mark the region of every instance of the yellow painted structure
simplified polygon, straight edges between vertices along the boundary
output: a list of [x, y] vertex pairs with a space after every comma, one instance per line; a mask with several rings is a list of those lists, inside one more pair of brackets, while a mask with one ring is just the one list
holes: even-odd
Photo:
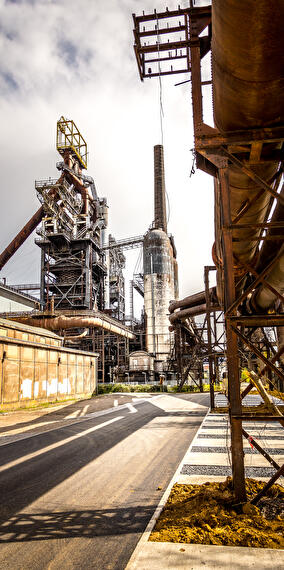
[[57, 335], [46, 330], [21, 324], [4, 319], [0, 319], [0, 401], [2, 406], [9, 404], [22, 406], [32, 401], [44, 401], [65, 399], [67, 397], [88, 395], [95, 391], [97, 383], [97, 360], [98, 356], [94, 353], [70, 349], [63, 347], [63, 339]]
[[87, 144], [76, 125], [75, 125], [74, 121], [66, 119], [62, 116], [57, 123], [57, 144], [56, 144], [58, 152], [63, 155], [66, 150], [70, 150], [74, 152], [77, 157], [78, 158], [82, 168], [87, 169]]

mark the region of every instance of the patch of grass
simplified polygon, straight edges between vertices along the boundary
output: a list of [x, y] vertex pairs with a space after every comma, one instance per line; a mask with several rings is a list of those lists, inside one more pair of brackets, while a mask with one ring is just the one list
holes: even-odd
[[[155, 384], [155, 385], [146, 384], [142, 384], [133, 385], [125, 383], [99, 383], [98, 388], [98, 395], [119, 392], [124, 392], [128, 393], [137, 392], [144, 392], [151, 393], [155, 392], [160, 393], [177, 393], [181, 392], [185, 393], [200, 392], [199, 387], [190, 385], [184, 385], [181, 391], [178, 388], [178, 386], [171, 386]], [[204, 384], [203, 387], [204, 392], [208, 392], [210, 388], [209, 384]], [[220, 385], [216, 384], [214, 388], [216, 392], [220, 390]], [[96, 395], [94, 391], [93, 396]]]
[[98, 394], [106, 394], [120, 392], [130, 393], [135, 392], [156, 392], [167, 391], [166, 386], [162, 387], [159, 385], [140, 384], [134, 385], [118, 383], [110, 384], [106, 383], [104, 384], [102, 383], [98, 385]]

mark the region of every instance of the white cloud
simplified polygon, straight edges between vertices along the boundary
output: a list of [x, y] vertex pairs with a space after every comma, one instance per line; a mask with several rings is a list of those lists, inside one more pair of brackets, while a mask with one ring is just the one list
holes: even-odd
[[[62, 114], [74, 120], [87, 140], [89, 149], [89, 174], [94, 177], [99, 194], [107, 197], [110, 208], [111, 232], [118, 238], [145, 233], [153, 218], [153, 145], [160, 143], [158, 80], [154, 79], [140, 82], [133, 50], [132, 13], [150, 12], [154, 9], [175, 8], [177, 2], [160, 0], [111, 0], [106, 4], [104, 0], [48, 0], [5, 2], [0, 0], [0, 47], [2, 56], [0, 65], [1, 175], [0, 219], [1, 223], [0, 250], [4, 248], [38, 207], [34, 186], [34, 179], [56, 175], [55, 164], [58, 158], [55, 146], [56, 121]], [[173, 85], [181, 79], [174, 76], [163, 80], [165, 168], [170, 207], [169, 231], [175, 235], [180, 271], [180, 291], [181, 297], [203, 288], [203, 266], [211, 263], [211, 250], [213, 239], [213, 184], [209, 177], [199, 171], [190, 179], [193, 141], [190, 84], [177, 87]], [[39, 251], [30, 239], [0, 273], [12, 282], [37, 281], [39, 273]], [[27, 267], [26, 258], [31, 260], [27, 277], [23, 274]]]

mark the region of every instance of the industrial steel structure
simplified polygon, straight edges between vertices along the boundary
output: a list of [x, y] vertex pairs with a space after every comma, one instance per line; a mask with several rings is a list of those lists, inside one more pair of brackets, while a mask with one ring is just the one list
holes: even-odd
[[169, 370], [168, 363], [172, 348], [172, 335], [168, 328], [168, 320], [167, 315], [169, 302], [177, 297], [178, 283], [176, 253], [173, 238], [167, 235], [167, 223], [164, 166], [163, 145], [156, 145], [154, 149], [154, 221], [153, 226], [145, 235], [143, 247], [144, 285], [144, 297], [146, 320], [146, 348], [150, 355], [154, 356], [155, 371], [165, 373]]
[[171, 302], [169, 306], [169, 319], [171, 324], [170, 329], [174, 331], [175, 337], [173, 360], [172, 366], [176, 367], [178, 378], [178, 385], [181, 390], [189, 375], [202, 391], [202, 379], [204, 375], [204, 364], [208, 365], [209, 370], [210, 398], [211, 408], [214, 409], [214, 384], [220, 381], [219, 363], [223, 361], [225, 353], [225, 343], [224, 314], [220, 305], [217, 300], [215, 287], [209, 287], [209, 271], [215, 271], [215, 266], [206, 266], [204, 272], [204, 278], [205, 290], [178, 301]]
[[[271, 383], [278, 377], [283, 390], [283, 333], [284, 319], [283, 312], [284, 272], [283, 233], [284, 229], [283, 212], [284, 196], [281, 187], [284, 132], [284, 110], [282, 24], [284, 16], [284, 3], [280, 0], [273, 2], [231, 0], [227, 2], [212, 0], [212, 5], [199, 7], [190, 2], [191, 7], [134, 17], [135, 53], [141, 78], [189, 72], [191, 82], [196, 166], [214, 177], [215, 193], [215, 243], [213, 249], [213, 258], [217, 271], [216, 295], [220, 306], [224, 309], [225, 318], [232, 456], [233, 481], [237, 501], [245, 501], [245, 482], [242, 421], [255, 419], [243, 412], [240, 385], [240, 352], [249, 351], [262, 362], [257, 376], [250, 374], [251, 381], [244, 393], [249, 393], [255, 383], [260, 390], [260, 378], [269, 374]], [[212, 83], [214, 128], [203, 122], [202, 85]], [[202, 78], [202, 61], [211, 52], [212, 78], [206, 82]], [[258, 416], [258, 420], [270, 418], [283, 424], [282, 416], [270, 406], [270, 415]], [[277, 345], [269, 339], [268, 330], [271, 326], [277, 330]], [[278, 467], [268, 487], [284, 472], [284, 466]], [[207, 315], [209, 314], [207, 287]], [[273, 460], [266, 457], [273, 465]]]
[[[125, 314], [124, 279], [122, 271], [125, 264], [125, 258], [121, 248], [110, 235], [107, 244], [106, 233], [108, 218], [108, 208], [106, 199], [98, 197], [93, 178], [84, 174], [83, 170], [87, 167], [87, 144], [73, 121], [61, 117], [57, 124], [57, 150], [64, 160], [56, 164], [61, 176], [57, 179], [38, 180], [35, 184], [37, 194], [42, 206], [0, 256], [0, 267], [2, 267], [36, 227], [37, 234], [36, 243], [41, 249], [40, 309], [30, 314], [10, 314], [9, 317], [31, 326], [41, 326], [49, 330], [56, 331], [64, 337], [64, 345], [78, 350], [93, 351], [99, 353], [99, 376], [103, 381], [107, 375], [111, 376], [110, 370], [123, 364], [125, 370], [128, 363], [128, 342], [136, 337], [124, 323]], [[17, 286], [19, 290], [37, 290], [38, 284]]]
[[[172, 335], [168, 330], [167, 314], [169, 301], [177, 296], [177, 271], [176, 252], [172, 235], [168, 236], [167, 227], [163, 147], [157, 145], [154, 150], [154, 186], [155, 220], [147, 234], [118, 240], [107, 234], [108, 210], [106, 199], [98, 196], [93, 178], [83, 173], [87, 166], [87, 144], [74, 122], [63, 117], [57, 122], [57, 149], [63, 160], [56, 164], [61, 176], [57, 179], [36, 180], [35, 188], [42, 206], [0, 256], [1, 269], [35, 228], [37, 235], [35, 242], [41, 249], [41, 275], [39, 284], [22, 284], [15, 286], [18, 291], [38, 291], [40, 307], [30, 314], [10, 312], [8, 317], [30, 326], [35, 326], [58, 332], [64, 339], [64, 345], [77, 350], [93, 351], [99, 355], [98, 376], [102, 382], [118, 379], [124, 381], [129, 373], [129, 351], [148, 351], [147, 380], [155, 380], [161, 371], [166, 375], [169, 371], [168, 362], [171, 352]], [[124, 271], [126, 259], [123, 251], [143, 246], [144, 258], [143, 273], [137, 273], [132, 277], [130, 290], [130, 315], [126, 316], [125, 284]], [[134, 317], [133, 298], [134, 289], [145, 298], [145, 307], [140, 320]]]

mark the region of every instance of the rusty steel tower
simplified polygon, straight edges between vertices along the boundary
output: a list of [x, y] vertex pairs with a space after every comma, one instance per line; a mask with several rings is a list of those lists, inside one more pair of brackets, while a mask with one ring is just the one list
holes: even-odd
[[39, 236], [36, 240], [37, 245], [41, 248], [41, 291], [40, 298], [42, 309], [49, 308], [51, 303], [55, 309], [63, 310], [104, 309], [104, 279], [106, 272], [102, 243], [104, 232], [107, 226], [107, 209], [106, 198], [98, 198], [93, 178], [86, 176], [82, 172], [87, 166], [87, 144], [73, 121], [62, 118], [57, 122], [57, 150], [63, 158], [62, 162], [57, 163], [57, 168], [61, 173], [59, 180], [49, 179], [36, 181], [35, 186], [39, 200], [42, 204], [43, 214], [41, 225], [37, 230]]

